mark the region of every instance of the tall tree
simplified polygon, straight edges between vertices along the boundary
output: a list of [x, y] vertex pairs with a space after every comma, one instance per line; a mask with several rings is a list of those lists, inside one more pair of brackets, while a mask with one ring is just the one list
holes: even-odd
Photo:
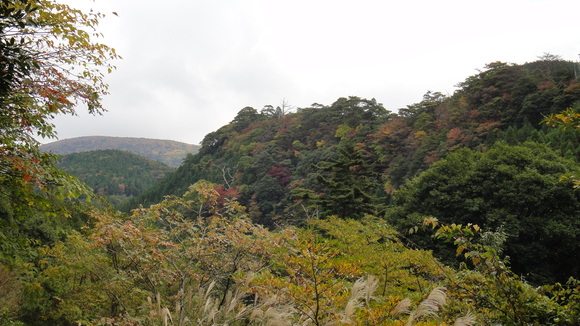
[[375, 209], [373, 193], [376, 186], [374, 178], [376, 174], [363, 154], [364, 149], [359, 147], [350, 140], [343, 140], [337, 147], [337, 156], [334, 160], [321, 162], [317, 167], [322, 172], [318, 178], [318, 181], [325, 186], [325, 192], [321, 197], [321, 203], [323, 207], [323, 215], [337, 215], [342, 218], [354, 218], [361, 217], [366, 213], [372, 213]]
[[96, 29], [103, 15], [96, 13], [86, 13], [51, 0], [2, 0], [0, 4], [0, 265], [13, 263], [37, 255], [38, 245], [51, 243], [65, 236], [75, 221], [76, 203], [62, 199], [92, 193], [86, 186], [73, 177], [57, 169], [53, 156], [39, 151], [37, 137], [53, 138], [57, 135], [51, 120], [58, 115], [75, 115], [77, 105], [84, 105], [91, 114], [99, 114], [103, 112], [101, 97], [107, 94], [107, 85], [103, 76], [113, 70], [112, 60], [119, 58], [113, 49], [95, 41], [100, 35]]
[[66, 5], [47, 0], [7, 0], [0, 2], [0, 166], [3, 173], [0, 179], [4, 184], [8, 179], [21, 178], [40, 187], [50, 184], [55, 173], [52, 167], [52, 162], [48, 156], [38, 153], [38, 143], [34, 137], [56, 138], [56, 132], [50, 120], [60, 114], [75, 115], [77, 105], [84, 105], [91, 114], [101, 114], [104, 110], [100, 98], [106, 94], [108, 87], [103, 78], [115, 68], [110, 61], [120, 58], [113, 49], [96, 41], [101, 35], [96, 29], [102, 14], [92, 12], [86, 13]]

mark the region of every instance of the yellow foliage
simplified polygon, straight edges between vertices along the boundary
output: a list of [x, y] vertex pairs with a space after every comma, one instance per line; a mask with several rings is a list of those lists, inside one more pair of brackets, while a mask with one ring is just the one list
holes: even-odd
[[414, 133], [414, 138], [416, 139], [420, 139], [428, 135], [427, 134], [425, 131], [421, 130]]

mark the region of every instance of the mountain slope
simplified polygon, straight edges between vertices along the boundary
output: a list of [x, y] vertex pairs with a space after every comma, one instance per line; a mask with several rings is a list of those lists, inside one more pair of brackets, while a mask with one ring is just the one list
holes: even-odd
[[78, 153], [73, 153], [61, 156], [58, 161], [57, 167], [75, 176], [93, 188], [96, 194], [108, 197], [112, 204], [116, 204], [133, 196], [137, 196], [175, 170], [164, 164], [129, 152], [117, 150], [97, 150]]
[[[420, 103], [412, 104], [396, 113], [390, 113], [378, 102], [355, 97], [341, 98], [331, 105], [315, 105], [281, 116], [273, 113], [266, 107], [260, 112], [250, 107], [242, 109], [231, 123], [207, 135], [198, 154], [189, 156], [177, 171], [138, 198], [131, 202], [131, 207], [156, 203], [169, 194], [181, 195], [190, 184], [203, 179], [239, 189], [243, 205], [256, 204], [252, 218], [269, 226], [282, 218], [301, 222], [311, 214], [338, 214], [336, 203], [348, 205], [341, 197], [348, 196], [348, 182], [360, 182], [358, 192], [379, 207], [389, 202], [390, 194], [407, 180], [449, 154], [463, 147], [484, 150], [498, 140], [504, 140], [511, 144], [516, 144], [529, 140], [545, 143], [562, 155], [576, 159], [580, 153], [580, 136], [564, 134], [561, 130], [547, 129], [538, 124], [542, 116], [559, 112], [571, 106], [580, 106], [580, 83], [575, 79], [572, 61], [544, 60], [521, 65], [497, 62], [487, 65], [485, 70], [466, 79], [452, 97], [435, 92], [428, 92]], [[355, 176], [360, 171], [372, 171], [363, 178]], [[353, 175], [339, 174], [341, 169]], [[349, 166], [349, 160], [357, 163]]]
[[[522, 65], [493, 63], [477, 75], [469, 77], [451, 97], [429, 91], [422, 101], [392, 114], [376, 101], [356, 97], [342, 98], [327, 106], [317, 105], [284, 115], [272, 114], [268, 107], [260, 112], [250, 107], [243, 108], [231, 123], [207, 135], [198, 154], [189, 156], [176, 171], [147, 191], [127, 203], [126, 209], [159, 202], [165, 195], [180, 195], [192, 184], [202, 179], [222, 185], [216, 192], [239, 193], [239, 200], [254, 222], [272, 227], [288, 224], [301, 225], [312, 219], [332, 217], [361, 219], [368, 215], [387, 217], [403, 234], [429, 216], [435, 216], [447, 223], [474, 223], [493, 230], [507, 224], [505, 246], [517, 273], [538, 281], [565, 281], [566, 276], [579, 276], [580, 264], [558, 265], [559, 273], [530, 262], [560, 260], [559, 247], [573, 256], [580, 251], [577, 240], [580, 233], [579, 217], [580, 198], [572, 183], [561, 181], [563, 175], [577, 176], [580, 169], [580, 133], [551, 128], [541, 123], [543, 117], [570, 108], [580, 111], [580, 82], [574, 77], [573, 62], [541, 61]], [[446, 165], [446, 171], [455, 178], [453, 182], [425, 182], [425, 192], [431, 201], [448, 205], [438, 211], [416, 196], [410, 196], [409, 201], [418, 205], [407, 210], [396, 200], [402, 189], [416, 185], [424, 171], [441, 165], [448, 158], [459, 163]], [[504, 160], [491, 159], [478, 165], [476, 172], [469, 173], [464, 165], [470, 152], [477, 153], [506, 154]], [[462, 210], [473, 213], [478, 219], [461, 220], [452, 213]], [[556, 159], [547, 159], [524, 149], [528, 146], [541, 149]], [[560, 160], [563, 167], [549, 173], [540, 166], [550, 166]], [[421, 234], [427, 247], [433, 239], [427, 234]], [[477, 193], [476, 185], [494, 184]], [[536, 245], [546, 250], [533, 249]]]
[[165, 164], [172, 167], [178, 167], [183, 161], [187, 154], [197, 153], [199, 146], [170, 140], [165, 140], [141, 138], [121, 137], [91, 136], [81, 137], [61, 140], [43, 145], [39, 148], [45, 152], [51, 152], [55, 154], [64, 155], [74, 153], [107, 149], [114, 149], [127, 151]]

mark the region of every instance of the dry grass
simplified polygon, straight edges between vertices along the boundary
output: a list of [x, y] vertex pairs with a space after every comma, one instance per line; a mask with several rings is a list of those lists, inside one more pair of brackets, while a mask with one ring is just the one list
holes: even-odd
[[469, 312], [464, 316], [459, 318], [455, 321], [454, 326], [471, 326], [475, 325], [477, 321], [475, 317], [471, 312]]
[[343, 323], [351, 323], [355, 312], [357, 308], [361, 308], [364, 304], [368, 304], [373, 298], [374, 300], [373, 294], [378, 286], [378, 281], [373, 275], [369, 275], [369, 276], [358, 279], [354, 284], [351, 291], [351, 296], [345, 308], [342, 320]]
[[411, 299], [407, 298], [405, 298], [399, 302], [391, 314], [394, 317], [398, 317], [404, 314], [411, 314], [411, 309], [410, 309], [413, 303]]
[[411, 313], [407, 321], [406, 325], [409, 326], [413, 324], [417, 320], [435, 317], [437, 317], [437, 314], [442, 306], [444, 306], [446, 302], [446, 293], [445, 295], [446, 288], [442, 287], [434, 288], [427, 298], [421, 302], [417, 308]]
[[[189, 291], [189, 294], [183, 295], [183, 291], [177, 296], [183, 300], [176, 300], [174, 312], [162, 305], [159, 295], [155, 298], [155, 302], [149, 297], [148, 302], [150, 308], [150, 320], [163, 326], [176, 325], [180, 326], [191, 325], [201, 326], [234, 325], [238, 322], [248, 325], [281, 326], [291, 326], [296, 311], [291, 306], [282, 304], [276, 297], [264, 298], [256, 298], [253, 303], [244, 302], [244, 298], [248, 295], [249, 285], [251, 276], [238, 281], [223, 297], [220, 293], [217, 297], [215, 292], [216, 282], [210, 282], [206, 287], [200, 286], [194, 291]], [[184, 302], [183, 307], [180, 301]]]
[[[213, 282], [204, 287], [199, 287], [184, 297], [182, 292], [178, 297], [185, 298], [183, 308], [177, 299], [174, 312], [162, 305], [159, 295], [153, 300], [149, 298], [148, 302], [151, 309], [151, 320], [163, 326], [176, 325], [182, 326], [189, 325], [207, 326], [222, 325], [235, 325], [240, 322], [246, 325], [277, 326], [309, 325], [313, 322], [300, 314], [295, 308], [276, 296], [261, 298], [256, 296], [251, 303], [247, 301], [247, 296], [250, 292], [250, 277], [237, 282], [224, 296], [216, 297], [214, 292], [217, 283]], [[403, 315], [409, 315], [405, 325], [410, 326], [422, 320], [438, 318], [438, 314], [447, 301], [444, 287], [436, 287], [415, 309], [411, 310], [413, 303], [409, 298], [402, 299], [390, 315], [397, 318]], [[372, 296], [378, 285], [377, 279], [371, 275], [359, 279], [353, 284], [350, 297], [339, 320], [327, 321], [329, 325], [357, 324], [356, 315], [357, 309], [367, 307], [371, 301], [377, 299]], [[468, 313], [464, 316], [456, 319], [454, 326], [472, 326], [476, 324], [476, 319], [472, 313]]]

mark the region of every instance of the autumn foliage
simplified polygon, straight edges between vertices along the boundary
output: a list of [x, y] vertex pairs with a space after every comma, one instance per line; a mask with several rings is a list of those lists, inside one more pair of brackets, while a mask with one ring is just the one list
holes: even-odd
[[465, 325], [488, 324], [517, 325], [578, 325], [579, 298], [578, 275], [579, 226], [578, 167], [580, 140], [576, 131], [580, 89], [568, 62], [552, 56], [522, 65], [494, 62], [464, 81], [452, 96], [428, 91], [420, 102], [392, 112], [376, 101], [353, 96], [340, 98], [332, 104], [293, 109], [284, 102], [281, 107], [243, 108], [230, 123], [206, 135], [198, 154], [189, 156], [177, 170], [135, 199], [123, 213], [98, 199], [90, 203], [91, 191], [75, 178], [55, 168], [50, 156], [41, 154], [33, 136], [56, 136], [50, 120], [55, 114], [74, 114], [77, 104], [85, 105], [91, 114], [104, 112], [99, 99], [108, 92], [103, 76], [114, 68], [109, 61], [118, 57], [114, 50], [95, 41], [100, 13], [86, 13], [49, 0], [11, 0], [0, 3], [0, 139], [0, 325]]

